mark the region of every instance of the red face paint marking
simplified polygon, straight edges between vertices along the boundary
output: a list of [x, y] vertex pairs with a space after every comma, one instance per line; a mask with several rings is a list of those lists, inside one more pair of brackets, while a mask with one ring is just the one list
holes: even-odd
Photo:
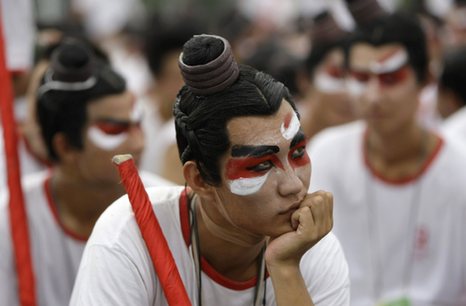
[[292, 114], [290, 113], [288, 113], [285, 118], [284, 123], [284, 128], [287, 129], [288, 129], [292, 118]]
[[340, 79], [344, 77], [344, 71], [341, 67], [335, 66], [330, 66], [325, 70], [326, 74], [327, 74], [335, 78], [336, 78]]
[[130, 124], [120, 124], [103, 122], [99, 122], [94, 125], [106, 134], [111, 135], [117, 135], [128, 131], [130, 127]]
[[259, 166], [260, 164], [269, 162], [274, 166], [279, 168], [284, 169], [284, 167], [280, 160], [274, 155], [264, 155], [266, 156], [257, 157], [235, 158], [229, 159], [226, 166], [226, 177], [230, 180], [235, 180], [241, 178], [247, 178], [258, 177], [263, 175], [271, 168], [266, 165], [263, 170], [258, 169], [254, 171], [254, 168]]
[[409, 70], [407, 65], [405, 65], [394, 71], [378, 74], [374, 74], [362, 71], [357, 71], [355, 70], [351, 71], [351, 76], [358, 81], [362, 83], [367, 83], [370, 79], [372, 75], [376, 76], [378, 81], [381, 86], [388, 87], [396, 85], [402, 82], [407, 79]]
[[288, 154], [288, 158], [290, 165], [294, 168], [301, 167], [306, 165], [311, 162], [310, 161], [309, 155], [307, 154], [306, 147], [306, 142], [304, 139], [291, 148]]
[[401, 50], [396, 49], [389, 52], [377, 60], [377, 62], [381, 64], [389, 59], [398, 52]]
[[383, 86], [392, 86], [398, 84], [402, 82], [407, 78], [408, 74], [408, 66], [406, 65], [394, 71], [380, 74], [378, 75], [379, 83]]

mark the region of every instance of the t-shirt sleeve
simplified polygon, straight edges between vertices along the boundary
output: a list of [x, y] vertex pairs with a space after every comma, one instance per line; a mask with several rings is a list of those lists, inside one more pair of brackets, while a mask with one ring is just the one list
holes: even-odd
[[117, 249], [102, 245], [93, 245], [86, 247], [78, 273], [70, 303], [71, 306], [90, 306], [111, 305], [115, 306], [132, 305], [152, 305], [149, 291], [143, 278], [135, 263], [123, 252]]
[[310, 294], [316, 306], [334, 306], [332, 305], [345, 306], [350, 305], [350, 288], [349, 271], [347, 262], [340, 244], [338, 240], [331, 232], [302, 257], [301, 269]]

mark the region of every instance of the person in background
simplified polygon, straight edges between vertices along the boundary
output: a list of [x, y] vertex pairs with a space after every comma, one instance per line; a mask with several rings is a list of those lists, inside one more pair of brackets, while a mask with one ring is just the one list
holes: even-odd
[[460, 47], [466, 45], [466, 0], [453, 0], [450, 8], [445, 17], [444, 36], [443, 35], [445, 48], [451, 48]]
[[[295, 105], [285, 86], [268, 75], [248, 66], [238, 65], [233, 56], [228, 41], [219, 36], [199, 35], [190, 39], [184, 46], [179, 64], [186, 84], [180, 91], [174, 109], [177, 141], [184, 177], [189, 187], [155, 188], [147, 190], [154, 211], [172, 254], [192, 305], [349, 305], [349, 298], [347, 265], [337, 239], [330, 231], [332, 226], [332, 195], [327, 192], [306, 193], [310, 182], [310, 161], [305, 149], [305, 137], [301, 129]], [[114, 203], [99, 220], [85, 250], [70, 305], [167, 305], [160, 281], [153, 267], [146, 245], [149, 241], [143, 240], [127, 197]]]
[[466, 245], [464, 241], [466, 206], [466, 191], [462, 183], [466, 180], [466, 153], [459, 143], [445, 139], [426, 128], [417, 121], [418, 96], [427, 79], [428, 59], [424, 33], [416, 17], [396, 13], [379, 17], [355, 31], [347, 50], [349, 88], [363, 120], [339, 127], [331, 128], [315, 136], [309, 151], [313, 159], [313, 173], [311, 190], [322, 189], [332, 190], [335, 199], [334, 214], [335, 221], [334, 232], [341, 241], [350, 269], [352, 304], [360, 306], [371, 305], [461, 305], [466, 304]]
[[[36, 283], [38, 306], [60, 306], [68, 304], [78, 267], [85, 244], [99, 215], [115, 200], [125, 193], [119, 182], [119, 177], [111, 162], [111, 157], [118, 153], [132, 153], [138, 161], [144, 146], [144, 138], [139, 126], [140, 120], [133, 95], [126, 89], [125, 81], [116, 73], [84, 43], [74, 39], [67, 39], [62, 42], [53, 53], [37, 90], [37, 118], [47, 152], [47, 157], [52, 163], [52, 169], [23, 177], [23, 185], [28, 226], [31, 245], [22, 246], [30, 249]], [[8, 203], [6, 193], [1, 193], [0, 201], [0, 305], [18, 305], [18, 287], [10, 228], [8, 216]], [[161, 178], [143, 173], [143, 181], [149, 186], [170, 184]]]
[[356, 115], [347, 92], [345, 79], [346, 75], [346, 69], [344, 63], [344, 56], [343, 47], [349, 33], [341, 29], [328, 11], [324, 11], [315, 17], [311, 30], [311, 49], [305, 61], [305, 67], [307, 83], [307, 92], [302, 104], [303, 119], [302, 117], [303, 129], [309, 139], [325, 128], [342, 124], [347, 123], [356, 119]]
[[437, 103], [438, 111], [444, 119], [441, 128], [442, 131], [449, 135], [456, 136], [462, 143], [466, 144], [466, 72], [466, 46], [458, 48], [446, 53], [443, 63], [443, 70], [440, 75], [438, 89], [438, 99]]
[[144, 110], [144, 115], [142, 127], [146, 135], [146, 147], [141, 158], [141, 169], [157, 174], [169, 180], [180, 184], [184, 183], [181, 170], [181, 165], [176, 156], [175, 132], [172, 112], [177, 93], [184, 83], [178, 69], [178, 58], [184, 42], [195, 34], [200, 34], [200, 26], [186, 18], [182, 23], [171, 23], [160, 20], [160, 16], [153, 16], [148, 24], [148, 32], [146, 36], [145, 53], [153, 78], [152, 86], [146, 96], [141, 99]]

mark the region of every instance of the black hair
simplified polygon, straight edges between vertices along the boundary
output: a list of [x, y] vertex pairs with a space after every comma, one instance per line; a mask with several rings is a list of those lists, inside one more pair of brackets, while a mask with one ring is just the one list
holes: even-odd
[[[83, 140], [82, 133], [87, 120], [87, 104], [105, 96], [123, 93], [126, 89], [126, 84], [123, 78], [110, 68], [108, 64], [95, 55], [89, 47], [81, 41], [70, 39], [62, 42], [52, 53], [50, 65], [41, 80], [37, 95], [37, 117], [48, 153], [50, 159], [58, 162], [59, 158], [53, 146], [53, 138], [58, 133], [63, 133], [71, 146], [77, 149], [83, 149]], [[82, 88], [75, 88], [76, 84], [81, 84]]]
[[418, 82], [422, 83], [425, 82], [428, 76], [428, 58], [425, 34], [418, 18], [416, 15], [397, 12], [382, 16], [373, 20], [369, 23], [356, 29], [345, 49], [346, 51], [346, 63], [348, 64], [350, 50], [353, 45], [359, 43], [367, 43], [374, 46], [380, 46], [393, 43], [402, 45], [407, 50], [409, 65], [414, 69]]
[[312, 78], [316, 69], [322, 62], [327, 55], [333, 50], [341, 48], [343, 50], [346, 40], [342, 39], [342, 40], [324, 43], [321, 43], [312, 47], [305, 60], [305, 68], [308, 76]]
[[[200, 173], [204, 180], [213, 185], [218, 185], [221, 181], [219, 166], [219, 159], [230, 147], [229, 137], [226, 126], [230, 119], [244, 116], [265, 115], [271, 115], [277, 112], [284, 98], [296, 111], [296, 107], [288, 90], [283, 84], [275, 80], [267, 74], [246, 65], [239, 65], [239, 74], [236, 80], [229, 86], [217, 92], [207, 95], [195, 94], [188, 85], [184, 85], [178, 94], [174, 109], [177, 144], [182, 163], [192, 160], [197, 163]], [[214, 60], [222, 53], [224, 46], [220, 39], [209, 36], [195, 36], [184, 45], [182, 58], [184, 63], [191, 66], [201, 66]]]
[[283, 82], [290, 91], [292, 95], [298, 94], [298, 86], [297, 81], [298, 75], [302, 66], [302, 61], [288, 51], [275, 40], [271, 39], [261, 44], [250, 57], [245, 58], [243, 61], [244, 64], [249, 65], [272, 76], [275, 79]]
[[201, 33], [203, 28], [195, 19], [185, 18], [182, 22], [170, 23], [163, 20], [159, 15], [153, 15], [149, 20], [145, 37], [144, 49], [144, 53], [148, 63], [151, 72], [156, 78], [161, 72], [167, 55], [173, 52], [180, 52], [185, 42], [190, 39], [193, 35]]
[[463, 47], [449, 51], [445, 54], [443, 62], [443, 70], [440, 76], [439, 81], [439, 87], [451, 90], [460, 100], [462, 106], [466, 106], [466, 47]]
[[348, 39], [349, 33], [340, 28], [333, 18], [329, 11], [325, 10], [313, 18], [313, 21], [311, 35], [311, 48], [304, 61], [305, 70], [312, 80], [316, 68], [319, 66], [327, 55], [329, 53], [335, 49], [341, 48], [343, 50], [344, 46]]

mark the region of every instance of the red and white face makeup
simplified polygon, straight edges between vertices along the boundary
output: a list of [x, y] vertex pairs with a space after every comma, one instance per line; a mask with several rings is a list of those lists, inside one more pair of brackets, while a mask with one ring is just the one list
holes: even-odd
[[95, 121], [95, 123], [90, 126], [87, 132], [89, 138], [94, 145], [103, 150], [110, 151], [114, 150], [124, 143], [129, 138], [129, 131], [133, 126], [139, 127], [142, 117], [142, 111], [139, 104], [135, 102], [130, 116], [130, 120], [122, 120], [111, 118], [100, 118]]
[[324, 70], [319, 70], [314, 77], [314, 84], [316, 88], [320, 91], [324, 93], [331, 94], [344, 92], [346, 89], [345, 73], [343, 67], [333, 66], [334, 65], [326, 67]]
[[283, 137], [287, 140], [288, 140], [292, 139], [299, 130], [300, 128], [300, 121], [295, 112], [294, 112], [287, 114], [287, 115], [280, 128], [280, 131]]
[[[288, 163], [293, 169], [309, 164], [310, 160], [306, 150], [306, 141], [303, 133], [299, 130], [292, 139], [286, 161], [282, 161], [278, 156], [280, 149], [277, 145], [260, 145], [256, 146], [250, 145], [234, 145], [231, 150], [231, 156], [226, 165], [226, 175], [231, 192], [237, 195], [244, 196], [253, 194], [260, 190], [265, 183], [272, 170], [277, 169], [285, 171], [284, 163]], [[292, 119], [289, 119], [291, 125]]]
[[409, 74], [408, 57], [406, 50], [400, 48], [369, 64], [368, 70], [361, 70], [353, 67], [350, 71], [349, 77], [347, 81], [347, 87], [350, 94], [354, 96], [358, 96], [364, 93], [371, 78], [375, 76], [380, 87], [391, 87], [399, 84], [406, 80]]

